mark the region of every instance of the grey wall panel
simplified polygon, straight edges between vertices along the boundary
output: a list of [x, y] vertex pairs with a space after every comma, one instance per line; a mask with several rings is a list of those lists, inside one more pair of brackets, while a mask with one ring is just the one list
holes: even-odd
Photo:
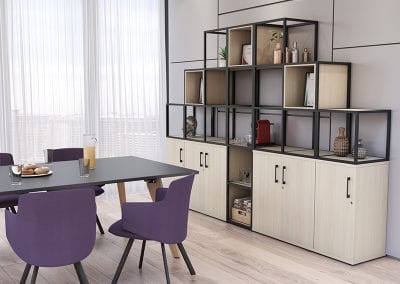
[[[334, 50], [334, 60], [339, 61], [352, 61], [351, 104], [354, 107], [377, 108], [387, 108], [393, 110], [392, 119], [391, 155], [390, 170], [389, 193], [389, 210], [387, 245], [387, 254], [400, 257], [400, 218], [400, 206], [400, 177], [398, 173], [400, 169], [400, 148], [398, 144], [400, 140], [400, 105], [398, 81], [398, 74], [400, 74], [400, 65], [399, 63], [400, 45], [385, 46], [360, 48]], [[377, 136], [380, 141], [382, 137], [383, 130], [371, 121], [368, 134], [371, 136]], [[364, 130], [363, 134], [366, 140], [372, 141], [372, 137], [366, 137], [368, 132]], [[373, 151], [379, 151], [375, 145]]]
[[319, 60], [331, 60], [332, 34], [333, 4], [333, 0], [294, 0], [296, 1], [284, 2], [273, 5], [222, 15], [219, 18], [220, 27], [232, 26], [271, 19], [286, 17], [315, 20], [319, 21]]
[[[203, 59], [203, 31], [211, 29], [217, 28], [218, 24], [218, 17], [217, 13], [218, 9], [218, 4], [217, 0], [169, 0], [169, 39], [170, 45], [169, 49], [171, 62]], [[208, 58], [216, 58], [217, 43], [216, 38], [213, 44], [208, 44]]]
[[253, 7], [262, 5], [278, 3], [283, 1], [279, 0], [249, 0], [245, 1], [241, 0], [219, 0], [219, 13], [224, 13], [233, 11], [241, 9], [245, 9], [249, 7]]
[[400, 42], [400, 1], [396, 0], [367, 1], [363, 0], [335, 0], [335, 20], [334, 43], [334, 47], [341, 47], [365, 45], [378, 44], [396, 42]]

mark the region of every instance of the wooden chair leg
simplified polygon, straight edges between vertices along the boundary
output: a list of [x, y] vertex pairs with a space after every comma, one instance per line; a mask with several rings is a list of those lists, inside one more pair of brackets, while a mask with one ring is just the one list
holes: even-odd
[[116, 284], [119, 278], [125, 263], [131, 249], [134, 241], [134, 239], [129, 239], [129, 240], [123, 254], [112, 281], [112, 284]]
[[31, 268], [31, 265], [27, 263], [26, 265], [20, 281], [20, 284], [25, 284]]
[[164, 267], [166, 278], [166, 280], [167, 284], [170, 284], [170, 279], [167, 260], [166, 254], [165, 247], [164, 243], [161, 243], [162, 254], [163, 258]]
[[196, 275], [195, 271], [188, 256], [184, 247], [182, 243], [178, 243], [180, 244], [177, 244], [180, 251], [189, 271], [191, 275]]
[[103, 234], [104, 236], [104, 230], [100, 221], [97, 214], [96, 215], [96, 222], [99, 230], [102, 236]]
[[37, 283], [36, 282], [37, 277], [39, 268], [38, 266], [34, 266], [34, 268], [32, 276], [30, 283], [33, 284]]
[[144, 255], [146, 243], [146, 240], [143, 240], [142, 243], [141, 254], [140, 256], [139, 269], [142, 269], [142, 267]]
[[80, 284], [89, 284], [89, 283], [83, 268], [81, 262], [78, 262], [74, 264], [74, 267], [80, 282]]

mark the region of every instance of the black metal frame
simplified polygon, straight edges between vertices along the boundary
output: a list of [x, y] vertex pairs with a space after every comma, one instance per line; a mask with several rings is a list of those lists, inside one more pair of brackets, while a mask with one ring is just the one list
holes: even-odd
[[[251, 156], [251, 150], [261, 151], [293, 156], [354, 164], [373, 163], [379, 161], [359, 161], [356, 156], [353, 162], [323, 157], [319, 155], [320, 131], [320, 119], [328, 118], [331, 131], [332, 118], [331, 113], [337, 110], [327, 110], [318, 108], [319, 93], [318, 95], [319, 68], [321, 64], [332, 64], [348, 66], [347, 98], [346, 107], [350, 108], [351, 64], [346, 62], [318, 61], [318, 21], [289, 18], [280, 18], [265, 21], [208, 30], [204, 32], [203, 68], [187, 69], [183, 71], [203, 71], [204, 92], [204, 104], [200, 105], [181, 104], [169, 103], [169, 95], [167, 89], [167, 109], [171, 106], [183, 106], [183, 129], [186, 134], [186, 111], [188, 106], [204, 107], [204, 137], [200, 142], [227, 146], [227, 168], [229, 173], [229, 152], [232, 147], [246, 148]], [[284, 102], [285, 66], [303, 65], [305, 63], [287, 64], [257, 64], [257, 27], [262, 25], [283, 27], [283, 47], [287, 47], [290, 28], [302, 26], [313, 26], [314, 42], [313, 62], [306, 63], [315, 65], [316, 79], [316, 85], [315, 108], [311, 109], [295, 108], [284, 108]], [[308, 116], [312, 119], [312, 146], [313, 154], [312, 156], [294, 152], [285, 151], [287, 134], [287, 124], [289, 116], [295, 116], [299, 117]], [[262, 112], [269, 110], [278, 111], [277, 115], [281, 115], [281, 139], [280, 151], [266, 149], [258, 147], [255, 143], [256, 131], [256, 122]], [[229, 29], [252, 27], [252, 65], [243, 65], [229, 66]], [[281, 70], [282, 85], [281, 106], [268, 106], [260, 105], [260, 71], [265, 70], [273, 70]], [[207, 80], [206, 71], [219, 70], [225, 72], [225, 105], [208, 105], [206, 92]], [[227, 51], [227, 66], [211, 68], [207, 66], [207, 35], [225, 35]], [[242, 108], [250, 111], [252, 124], [251, 128], [252, 138], [252, 145], [246, 146], [235, 145], [230, 143], [230, 138], [235, 138], [236, 115]], [[252, 80], [251, 99], [251, 105], [236, 105], [235, 96], [235, 75], [237, 71], [251, 72]], [[211, 125], [215, 125], [216, 113], [225, 112], [225, 143], [216, 143], [207, 139], [207, 108], [212, 108]], [[362, 113], [381, 112], [387, 113], [387, 128], [386, 157], [381, 161], [388, 161], [390, 156], [390, 142], [391, 114], [390, 110], [369, 110]], [[354, 117], [357, 129], [359, 125], [359, 114], [354, 111], [346, 110], [346, 134], [350, 141], [352, 136], [351, 125]], [[196, 139], [189, 139], [184, 133], [183, 138], [169, 136], [169, 118], [167, 113], [167, 137], [186, 140], [200, 141]], [[226, 188], [227, 192], [227, 204], [229, 204], [229, 177], [228, 175]], [[231, 220], [226, 221], [250, 229], [251, 227], [239, 224]], [[228, 219], [230, 209], [227, 205], [226, 215]], [[285, 62], [285, 52], [283, 52], [283, 62]], [[306, 111], [307, 115], [299, 114]], [[358, 138], [358, 131], [354, 135]], [[212, 128], [211, 135], [215, 134]], [[328, 117], [323, 115], [329, 113]]]

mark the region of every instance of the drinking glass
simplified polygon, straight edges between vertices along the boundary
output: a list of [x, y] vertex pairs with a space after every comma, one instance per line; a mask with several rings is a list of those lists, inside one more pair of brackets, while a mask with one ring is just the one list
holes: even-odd
[[84, 134], [83, 136], [84, 154], [84, 158], [86, 159], [90, 159], [90, 169], [95, 169], [96, 165], [96, 153], [95, 155], [96, 149], [97, 139], [94, 135], [90, 134]]
[[53, 163], [53, 150], [51, 149], [44, 149], [44, 159], [45, 163], [50, 165], [51, 164]]
[[89, 177], [90, 160], [91, 159], [82, 158], [84, 159], [79, 159], [79, 164], [80, 176], [83, 177]]
[[11, 183], [13, 185], [21, 185], [22, 166], [23, 165], [10, 165], [9, 168]]

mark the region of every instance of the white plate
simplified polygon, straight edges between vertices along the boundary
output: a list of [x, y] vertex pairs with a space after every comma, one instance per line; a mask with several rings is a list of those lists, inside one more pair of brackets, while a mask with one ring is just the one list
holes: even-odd
[[30, 178], [39, 177], [48, 176], [52, 174], [53, 173], [51, 170], [46, 174], [41, 174], [25, 175], [21, 175], [22, 178]]

